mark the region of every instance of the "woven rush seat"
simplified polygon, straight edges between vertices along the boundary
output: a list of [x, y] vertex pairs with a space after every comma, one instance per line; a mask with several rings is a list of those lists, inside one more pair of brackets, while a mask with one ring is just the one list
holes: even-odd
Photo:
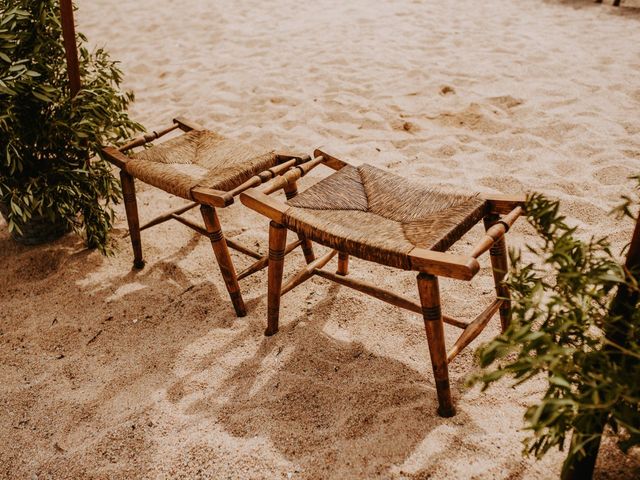
[[[313, 159], [239, 195], [243, 204], [271, 219], [269, 230], [269, 267], [266, 335], [276, 335], [279, 328], [281, 299], [288, 292], [316, 276], [350, 288], [400, 308], [422, 315], [435, 379], [439, 415], [447, 417], [455, 414], [449, 379], [448, 364], [481, 333], [495, 314], [499, 312], [502, 331], [508, 327], [510, 319], [510, 304], [508, 286], [503, 280], [508, 269], [505, 235], [523, 212], [524, 195], [481, 195], [436, 190], [366, 164], [357, 167], [317, 149]], [[451, 317], [442, 313], [438, 276], [469, 282], [480, 270], [478, 258], [489, 252], [497, 297], [471, 321]], [[348, 278], [350, 256], [401, 269], [417, 271], [418, 302], [404, 294], [363, 279]], [[307, 264], [283, 283], [284, 268], [288, 231], [295, 231], [300, 241], [315, 241], [331, 249], [313, 261], [305, 257]], [[445, 252], [478, 222], [484, 223], [485, 234], [468, 254]], [[297, 192], [297, 181], [321, 164], [335, 172], [302, 192]], [[463, 331], [447, 352], [444, 332], [445, 323]], [[325, 267], [338, 256], [335, 273]], [[283, 190], [287, 201], [271, 195]]]
[[[119, 169], [129, 233], [134, 256], [133, 267], [141, 270], [145, 264], [142, 251], [141, 232], [170, 220], [175, 220], [198, 233], [209, 238], [226, 287], [237, 316], [244, 316], [246, 312], [238, 281], [266, 268], [269, 257], [224, 236], [217, 209], [230, 207], [238, 195], [288, 171], [292, 167], [310, 161], [310, 156], [279, 152], [226, 138], [182, 117], [173, 119], [170, 125], [144, 134], [119, 147], [105, 146], [101, 149], [103, 156]], [[135, 185], [136, 179], [190, 201], [147, 221], [142, 226], [139, 219]], [[238, 274], [228, 250], [233, 249], [255, 260]], [[313, 252], [310, 241], [302, 238], [288, 246], [287, 254], [300, 245], [307, 260], [313, 261]], [[200, 208], [203, 224], [184, 215], [196, 207]], [[180, 135], [160, 143], [153, 142], [179, 129]]]
[[415, 247], [444, 252], [487, 214], [488, 202], [476, 195], [465, 195], [449, 193], [407, 181], [407, 179], [372, 166], [365, 164], [357, 167], [348, 165], [286, 202], [289, 207], [283, 214], [283, 224], [293, 230], [304, 235], [309, 239], [360, 258], [407, 270], [411, 269], [409, 254]]
[[275, 152], [252, 145], [229, 139], [208, 130], [193, 130], [184, 134], [132, 155], [126, 166], [126, 172], [144, 182], [150, 184], [167, 192], [189, 200], [194, 200], [191, 193], [193, 188], [203, 187], [224, 191], [231, 190], [258, 173], [276, 165], [277, 159]]

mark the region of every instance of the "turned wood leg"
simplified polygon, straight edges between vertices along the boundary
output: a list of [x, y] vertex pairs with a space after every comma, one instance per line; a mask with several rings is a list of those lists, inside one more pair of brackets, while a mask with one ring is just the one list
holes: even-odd
[[278, 332], [279, 318], [279, 312], [284, 264], [287, 231], [285, 227], [271, 220], [269, 234], [269, 252], [268, 275], [267, 319], [268, 323], [265, 335], [270, 336]]
[[132, 246], [134, 255], [134, 260], [133, 265], [135, 269], [142, 269], [145, 264], [142, 254], [141, 238], [136, 196], [134, 178], [124, 170], [120, 170], [120, 176], [123, 194], [124, 203]]
[[[306, 263], [309, 264], [315, 260], [315, 255], [313, 249], [312, 242], [306, 238], [305, 234], [298, 233], [298, 237], [301, 242], [301, 246], [305, 259]], [[297, 186], [296, 182], [290, 182], [284, 189], [287, 200], [294, 198], [298, 193]]]
[[455, 408], [453, 404], [451, 393], [448, 373], [447, 354], [445, 345], [443, 321], [441, 312], [438, 280], [436, 276], [421, 273], [417, 276], [417, 280], [429, 349], [435, 380], [439, 405], [438, 414], [443, 417], [450, 417], [455, 415]]
[[339, 251], [338, 256], [338, 268], [336, 274], [344, 276], [348, 275], [349, 257], [349, 255], [345, 253]]
[[[493, 244], [490, 250], [490, 256], [492, 267], [495, 286], [497, 297], [505, 300], [500, 308], [501, 329], [503, 333], [508, 328], [510, 321], [510, 294], [508, 288], [503, 282], [508, 270], [508, 260], [505, 237], [503, 236]], [[485, 229], [487, 229], [501, 219], [498, 214], [490, 214], [484, 218]]]
[[313, 249], [312, 242], [306, 238], [304, 234], [298, 234], [299, 239], [302, 243], [301, 246], [305, 259], [306, 263], [309, 264], [315, 260], [315, 255]]
[[214, 208], [208, 205], [200, 205], [201, 213], [222, 275], [237, 316], [242, 317], [246, 315], [246, 309], [241, 294], [236, 273], [229, 251], [226, 241], [222, 232], [220, 222], [217, 214]]

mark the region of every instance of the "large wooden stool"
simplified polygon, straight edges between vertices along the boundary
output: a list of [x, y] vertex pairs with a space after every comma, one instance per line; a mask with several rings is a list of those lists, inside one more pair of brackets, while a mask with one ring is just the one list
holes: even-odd
[[[439, 403], [438, 414], [447, 417], [455, 414], [449, 384], [448, 365], [484, 328], [496, 312], [500, 312], [502, 330], [509, 325], [509, 294], [502, 281], [508, 269], [504, 235], [522, 212], [523, 196], [483, 196], [448, 193], [413, 183], [404, 178], [369, 165], [352, 166], [317, 149], [314, 160], [298, 166], [259, 187], [247, 190], [240, 197], [245, 205], [270, 218], [269, 255], [268, 314], [266, 336], [278, 332], [280, 297], [314, 275], [345, 285], [394, 305], [423, 315]], [[468, 281], [479, 271], [478, 257], [489, 250], [497, 294], [496, 299], [470, 323], [443, 315], [441, 311], [438, 275]], [[347, 278], [349, 255], [403, 270], [417, 271], [419, 302], [363, 281]], [[287, 229], [330, 248], [330, 252], [310, 263], [284, 285], [282, 281]], [[337, 171], [286, 202], [268, 195], [281, 189], [290, 190], [299, 178], [321, 163]], [[455, 255], [445, 251], [481, 220], [485, 222], [486, 234], [469, 255]], [[464, 330], [450, 350], [446, 351], [443, 326], [444, 322]], [[337, 253], [338, 267], [336, 274], [323, 268]]]
[[[170, 126], [135, 139], [120, 148], [106, 147], [102, 149], [104, 157], [119, 168], [130, 235], [134, 256], [134, 268], [140, 269], [144, 267], [140, 231], [172, 219], [176, 220], [209, 238], [237, 316], [246, 316], [246, 310], [237, 281], [266, 267], [268, 262], [268, 255], [262, 255], [229, 239], [223, 235], [216, 208], [224, 208], [234, 203], [234, 197], [247, 189], [261, 184], [283, 173], [293, 166], [308, 161], [310, 157], [282, 154], [223, 137], [183, 118], [176, 118]], [[135, 190], [134, 178], [191, 202], [186, 205], [157, 217], [140, 227]], [[229, 247], [256, 259], [254, 263], [238, 275], [229, 254]], [[124, 154], [137, 147], [141, 147], [179, 128], [185, 133], [135, 153]], [[299, 240], [286, 247], [287, 253], [301, 245], [308, 263], [314, 259], [310, 242], [300, 236]], [[199, 225], [181, 215], [199, 205], [205, 226]]]

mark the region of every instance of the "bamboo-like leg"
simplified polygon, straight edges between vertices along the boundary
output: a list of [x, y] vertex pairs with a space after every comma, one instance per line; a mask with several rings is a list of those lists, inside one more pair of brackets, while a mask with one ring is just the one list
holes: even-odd
[[285, 227], [271, 220], [269, 234], [269, 250], [268, 281], [267, 316], [268, 324], [264, 335], [271, 336], [278, 332], [279, 316], [279, 312], [285, 253], [287, 231]]
[[349, 257], [349, 255], [345, 253], [341, 252], [339, 252], [338, 257], [338, 267], [336, 273], [339, 275], [344, 276], [348, 275]]
[[[490, 256], [492, 267], [495, 286], [497, 297], [505, 300], [500, 308], [501, 329], [503, 333], [508, 328], [510, 321], [510, 296], [508, 288], [503, 282], [505, 276], [508, 270], [508, 260], [505, 237], [503, 236], [493, 244], [490, 250]], [[488, 229], [501, 218], [496, 214], [490, 214], [484, 218], [485, 229]]]
[[431, 359], [436, 385], [439, 406], [438, 414], [443, 417], [451, 417], [455, 415], [455, 410], [452, 399], [451, 394], [448, 372], [447, 356], [445, 344], [443, 322], [440, 305], [440, 299], [438, 281], [437, 277], [421, 272], [417, 277], [418, 287]]
[[205, 226], [213, 248], [217, 261], [227, 289], [235, 310], [238, 317], [242, 317], [246, 315], [246, 309], [241, 294], [235, 269], [231, 259], [228, 247], [222, 231], [218, 216], [214, 208], [208, 205], [202, 205], [200, 207]]
[[313, 249], [312, 242], [306, 238], [305, 234], [298, 234], [298, 236], [301, 241], [301, 246], [305, 259], [306, 263], [309, 264], [315, 260], [315, 255]]
[[141, 238], [136, 196], [134, 178], [124, 170], [120, 170], [120, 176], [126, 213], [134, 256], [134, 260], [133, 265], [135, 269], [142, 269], [145, 264], [142, 254]]
[[[315, 260], [315, 256], [313, 250], [312, 242], [306, 238], [304, 234], [299, 233], [298, 236], [301, 242], [301, 248], [302, 248], [306, 263], [309, 264]], [[297, 186], [296, 182], [290, 182], [284, 189], [287, 200], [294, 198], [298, 193]]]

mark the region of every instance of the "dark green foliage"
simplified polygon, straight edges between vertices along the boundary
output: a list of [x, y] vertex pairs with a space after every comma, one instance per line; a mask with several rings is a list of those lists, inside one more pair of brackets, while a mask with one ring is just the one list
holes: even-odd
[[[568, 434], [574, 433], [574, 441], [570, 445], [565, 467], [580, 459], [593, 442], [596, 453], [604, 420], [618, 434], [623, 450], [640, 443], [640, 310], [638, 304], [637, 272], [629, 272], [612, 253], [606, 239], [581, 241], [559, 213], [559, 204], [537, 194], [529, 197], [526, 208], [528, 220], [542, 240], [539, 245], [526, 247], [540, 259], [537, 263], [520, 264], [520, 253], [512, 251], [512, 268], [507, 281], [512, 293], [512, 322], [508, 330], [480, 349], [480, 362], [483, 369], [493, 365], [474, 380], [484, 382], [484, 387], [504, 376], [512, 376], [518, 384], [543, 373], [548, 380], [547, 390], [539, 403], [528, 408], [525, 415], [526, 424], [533, 434], [525, 443], [525, 452], [541, 457], [552, 447], [564, 448]], [[618, 290], [627, 292], [625, 314], [619, 315], [622, 310], [611, 301]], [[620, 211], [634, 218], [629, 208], [639, 203], [627, 198]]]
[[133, 97], [132, 93], [119, 91], [122, 72], [103, 49], [90, 53], [82, 46], [83, 36], [78, 34], [80, 65], [83, 88], [75, 98], [70, 99], [58, 0], [4, 0], [0, 6], [0, 200], [10, 207], [9, 228], [19, 231], [24, 221], [39, 213], [52, 219], [63, 218], [75, 231], [85, 231], [88, 245], [105, 252], [107, 248], [107, 235], [113, 220], [112, 204], [117, 203], [121, 195], [119, 184], [112, 175], [108, 163], [98, 157], [100, 144], [121, 142], [141, 127], [129, 119], [126, 110]]

